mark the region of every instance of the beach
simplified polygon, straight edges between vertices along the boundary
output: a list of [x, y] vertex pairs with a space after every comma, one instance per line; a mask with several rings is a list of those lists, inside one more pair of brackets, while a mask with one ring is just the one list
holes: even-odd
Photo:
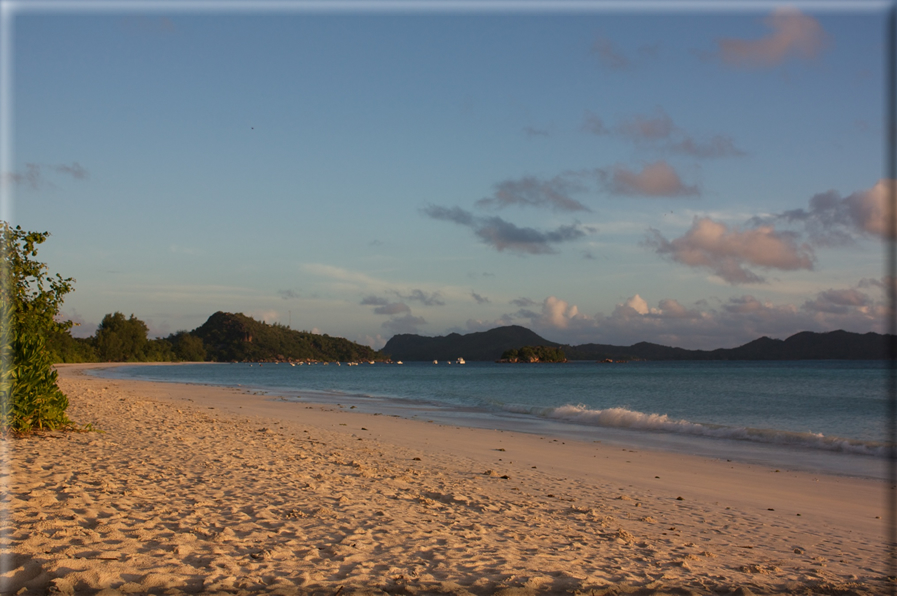
[[467, 428], [358, 411], [336, 405], [288, 402], [242, 389], [107, 379], [83, 374], [91, 365], [59, 366], [59, 385], [70, 398], [69, 416], [80, 425], [91, 424], [102, 432], [56, 432], [2, 441], [4, 506], [0, 594], [264, 593], [281, 594], [622, 594], [775, 594], [782, 593], [877, 594], [890, 592], [885, 557], [885, 485], [880, 481], [771, 467], [499, 430]]

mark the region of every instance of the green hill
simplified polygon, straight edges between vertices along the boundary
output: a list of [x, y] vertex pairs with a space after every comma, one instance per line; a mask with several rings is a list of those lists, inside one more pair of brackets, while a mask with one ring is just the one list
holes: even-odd
[[273, 361], [300, 360], [338, 361], [384, 360], [384, 356], [371, 348], [342, 338], [297, 331], [279, 324], [270, 325], [239, 313], [215, 312], [203, 325], [189, 333], [202, 339], [209, 361]]
[[401, 334], [393, 336], [382, 349], [383, 354], [387, 354], [394, 360], [454, 360], [460, 358], [473, 361], [492, 361], [499, 360], [505, 351], [529, 345], [538, 345], [558, 348], [559, 344], [546, 340], [525, 327], [515, 325], [496, 328], [488, 331], [465, 334], [452, 333], [446, 336], [428, 337], [412, 334]]

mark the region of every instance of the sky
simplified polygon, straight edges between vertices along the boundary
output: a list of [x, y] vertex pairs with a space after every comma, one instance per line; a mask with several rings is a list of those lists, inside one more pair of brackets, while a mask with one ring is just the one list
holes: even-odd
[[763, 336], [783, 339], [800, 331], [884, 332], [886, 271], [885, 52], [886, 3], [652, 3], [625, 10], [614, 4], [351, 4], [339, 9], [287, 2], [262, 8], [229, 3], [4, 3], [4, 102], [3, 217], [28, 230], [51, 232], [38, 255], [51, 271], [77, 280], [61, 315], [78, 323], [72, 334], [89, 337], [107, 313], [135, 314], [155, 337], [198, 327], [215, 311], [236, 312], [296, 329], [339, 336], [380, 348], [395, 334], [445, 335], [520, 324], [555, 342], [628, 345], [644, 341], [695, 349], [734, 347]]

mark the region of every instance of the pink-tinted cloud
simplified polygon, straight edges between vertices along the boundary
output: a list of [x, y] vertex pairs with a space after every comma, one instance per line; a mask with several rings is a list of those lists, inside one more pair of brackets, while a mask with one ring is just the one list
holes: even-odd
[[804, 269], [812, 270], [815, 258], [812, 248], [805, 244], [798, 244], [794, 234], [786, 232], [777, 232], [770, 225], [742, 231], [729, 229], [726, 224], [707, 218], [695, 218], [691, 228], [681, 237], [668, 242], [657, 230], [650, 230], [645, 244], [653, 248], [659, 254], [691, 267], [709, 269], [712, 273], [733, 284], [758, 283], [765, 281], [747, 266], [767, 269], [792, 270]]
[[632, 142], [643, 148], [649, 148], [671, 154], [684, 155], [701, 159], [743, 156], [745, 152], [738, 148], [732, 138], [726, 135], [716, 134], [709, 138], [697, 138], [692, 134], [676, 125], [668, 114], [658, 106], [654, 113], [646, 115], [638, 114], [621, 121], [613, 127], [608, 127], [600, 117], [588, 111], [585, 114], [582, 126], [583, 130], [599, 136], [614, 135]]
[[654, 197], [671, 197], [696, 196], [701, 193], [696, 185], [686, 185], [672, 166], [664, 161], [658, 161], [644, 166], [642, 170], [638, 172], [630, 170], [623, 166], [617, 165], [612, 168], [598, 170], [599, 178], [608, 192], [618, 195]]
[[813, 300], [809, 300], [801, 307], [805, 310], [816, 313], [829, 313], [842, 314], [846, 313], [851, 309], [858, 309], [864, 312], [872, 305], [872, 300], [869, 295], [854, 288], [847, 289], [832, 289], [819, 293]]
[[753, 218], [752, 224], [769, 224], [775, 222], [783, 222], [802, 225], [809, 236], [811, 243], [822, 246], [836, 246], [854, 242], [857, 236], [870, 236], [887, 239], [889, 235], [888, 226], [888, 207], [892, 185], [885, 179], [881, 179], [871, 188], [855, 192], [844, 198], [837, 192], [832, 190], [814, 195], [809, 202], [808, 208], [791, 210], [765, 218]]
[[892, 185], [885, 179], [879, 180], [876, 185], [869, 190], [856, 192], [849, 196], [844, 200], [853, 223], [863, 232], [885, 238], [889, 236], [887, 215], [888, 211], [888, 204], [893, 190]]
[[727, 38], [718, 40], [718, 56], [721, 61], [729, 66], [747, 68], [760, 68], [774, 66], [793, 56], [808, 60], [816, 58], [828, 44], [828, 36], [816, 19], [793, 8], [777, 8], [763, 22], [771, 31], [767, 36], [754, 40]]

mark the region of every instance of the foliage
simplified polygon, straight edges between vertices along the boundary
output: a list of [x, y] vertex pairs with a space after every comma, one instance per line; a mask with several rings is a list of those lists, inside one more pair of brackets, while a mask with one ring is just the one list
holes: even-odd
[[46, 344], [47, 338], [54, 333], [66, 332], [72, 323], [59, 323], [55, 320], [65, 295], [73, 290], [74, 279], [48, 274], [46, 264], [36, 261], [37, 247], [47, 240], [49, 233], [27, 232], [18, 227], [12, 228], [7, 222], [0, 222], [0, 250], [2, 254], [2, 277], [0, 281], [0, 383], [0, 430], [23, 433], [38, 429], [55, 429], [73, 425], [65, 413], [68, 405], [67, 397], [58, 389], [56, 372], [52, 367], [52, 358]]
[[132, 314], [127, 320], [121, 312], [105, 315], [98, 328], [95, 337], [95, 344], [100, 361], [109, 362], [132, 362], [145, 360], [148, 328], [144, 322], [138, 319]]
[[333, 361], [384, 360], [383, 355], [369, 347], [341, 338], [293, 330], [283, 325], [260, 322], [239, 313], [233, 314], [219, 311], [211, 316], [204, 324], [190, 333], [202, 339], [209, 359], [216, 361], [310, 360]]
[[513, 349], [505, 351], [502, 355], [501, 360], [515, 363], [520, 362], [526, 363], [541, 362], [566, 362], [567, 360], [563, 351], [559, 348], [544, 346], [525, 346], [518, 349]]
[[99, 358], [93, 343], [93, 338], [74, 338], [69, 331], [64, 329], [48, 333], [46, 344], [52, 363], [72, 363], [99, 362]]
[[148, 326], [133, 314], [127, 319], [120, 311], [105, 316], [99, 325], [93, 341], [99, 361], [108, 362], [167, 362], [175, 359], [175, 354], [171, 343], [163, 339], [147, 339]]
[[166, 340], [172, 347], [174, 356], [176, 360], [188, 362], [201, 362], [206, 360], [206, 350], [202, 339], [186, 331], [180, 331], [169, 336]]

